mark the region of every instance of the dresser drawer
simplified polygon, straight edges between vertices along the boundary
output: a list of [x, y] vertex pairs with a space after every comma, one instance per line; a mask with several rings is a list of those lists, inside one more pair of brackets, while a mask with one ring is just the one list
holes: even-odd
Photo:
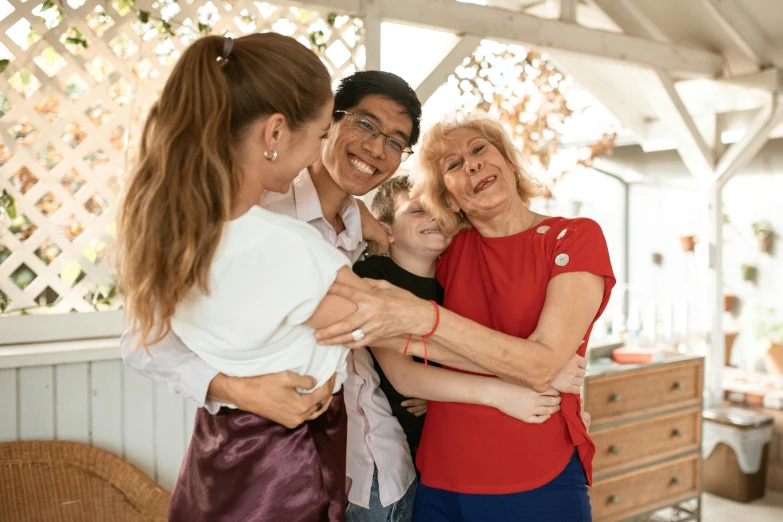
[[590, 434], [596, 446], [596, 451], [593, 461], [593, 475], [616, 471], [700, 448], [701, 434], [701, 409], [697, 408], [684, 412], [660, 416], [645, 420], [596, 430]]
[[698, 454], [642, 470], [621, 475], [604, 480], [596, 481], [590, 491], [591, 506], [594, 520], [615, 521], [690, 498], [699, 494], [700, 488], [700, 460]]
[[592, 416], [593, 425], [597, 426], [603, 423], [681, 406], [701, 404], [702, 368], [700, 361], [682, 364], [651, 368], [622, 374], [591, 378], [586, 381], [585, 408]]

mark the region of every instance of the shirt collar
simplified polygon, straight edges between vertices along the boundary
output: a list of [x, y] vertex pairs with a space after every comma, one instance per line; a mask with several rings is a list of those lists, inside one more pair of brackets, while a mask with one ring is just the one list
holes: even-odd
[[297, 219], [308, 223], [319, 219], [324, 219], [321, 204], [309, 170], [305, 167], [295, 179], [292, 184], [292, 189], [296, 214]]
[[[292, 189], [297, 219], [310, 223], [314, 221], [323, 220], [329, 227], [334, 228], [324, 217], [320, 200], [308, 168], [304, 168], [297, 177], [292, 184]], [[362, 229], [360, 212], [355, 198], [351, 196], [347, 198], [344, 204], [338, 212], [345, 227], [345, 231], [339, 234], [336, 246], [351, 251], [358, 249], [362, 240]]]

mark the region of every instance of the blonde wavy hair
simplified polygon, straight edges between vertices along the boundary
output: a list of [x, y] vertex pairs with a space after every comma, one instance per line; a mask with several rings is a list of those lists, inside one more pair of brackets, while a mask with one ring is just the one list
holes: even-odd
[[152, 107], [143, 130], [139, 155], [119, 207], [117, 252], [117, 272], [128, 315], [140, 334], [140, 344], [146, 347], [159, 341], [169, 333], [176, 308], [195, 284], [207, 294], [210, 267], [243, 180], [235, 156], [246, 129], [260, 118], [281, 112], [293, 131], [315, 118], [331, 96], [331, 76], [318, 57], [296, 40], [276, 33], [258, 33], [232, 40], [219, 36], [206, 36], [192, 43], [177, 62], [158, 100]]
[[412, 186], [411, 196], [418, 199], [422, 205], [438, 222], [445, 234], [450, 235], [472, 228], [470, 221], [462, 212], [453, 210], [453, 199], [447, 189], [440, 163], [445, 151], [444, 143], [450, 133], [455, 130], [464, 128], [473, 130], [493, 145], [514, 168], [517, 181], [517, 194], [525, 205], [529, 205], [531, 199], [540, 193], [540, 185], [528, 174], [527, 163], [513, 144], [508, 134], [501, 124], [485, 113], [481, 112], [476, 114], [457, 114], [436, 124], [424, 135], [419, 155], [418, 167], [411, 176]]

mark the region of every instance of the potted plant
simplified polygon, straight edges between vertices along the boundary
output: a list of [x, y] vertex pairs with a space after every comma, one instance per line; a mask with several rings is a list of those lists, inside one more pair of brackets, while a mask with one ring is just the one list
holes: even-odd
[[663, 262], [663, 255], [659, 252], [654, 252], [651, 254], [652, 262], [655, 266], [662, 266]]
[[724, 296], [724, 311], [728, 312], [732, 312], [735, 308], [736, 302], [736, 296], [731, 293], [725, 293]]
[[783, 322], [773, 309], [769, 309], [765, 318], [760, 321], [759, 332], [760, 336], [768, 342], [768, 346], [764, 358], [764, 363], [766, 368], [769, 373], [783, 374]]
[[738, 335], [738, 332], [724, 332], [724, 340], [725, 362], [725, 366], [730, 366], [732, 350], [733, 345]]
[[741, 268], [742, 272], [742, 279], [745, 281], [755, 283], [757, 279], [757, 268], [755, 265], [747, 264], [742, 264]]
[[694, 252], [697, 240], [696, 236], [692, 235], [685, 235], [680, 237], [681, 246], [684, 252]]
[[754, 223], [752, 225], [753, 232], [758, 240], [759, 248], [761, 252], [767, 253], [771, 251], [774, 235], [774, 231], [770, 222], [766, 220], [762, 220]]

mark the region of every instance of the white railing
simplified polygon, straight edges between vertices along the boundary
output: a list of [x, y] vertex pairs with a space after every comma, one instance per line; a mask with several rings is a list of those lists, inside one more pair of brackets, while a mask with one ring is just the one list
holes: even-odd
[[169, 392], [164, 386], [155, 384], [124, 367], [118, 355], [118, 339], [113, 339], [58, 344], [54, 346], [39, 345], [34, 351], [26, 347], [17, 349], [9, 348], [0, 353], [0, 441], [33, 440], [58, 440], [82, 442], [108, 450], [135, 465], [164, 487], [170, 490], [176, 478], [191, 435], [196, 408], [195, 404]]

